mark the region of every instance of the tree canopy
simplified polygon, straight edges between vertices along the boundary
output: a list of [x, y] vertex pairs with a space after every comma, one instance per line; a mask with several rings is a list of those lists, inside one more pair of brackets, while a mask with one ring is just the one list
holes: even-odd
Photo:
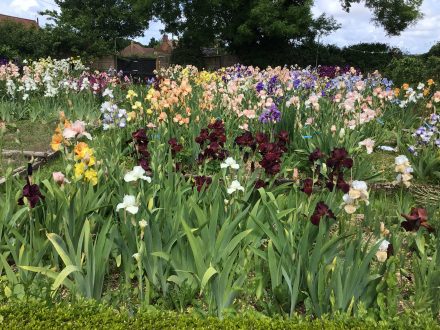
[[[107, 54], [125, 47], [128, 39], [142, 35], [152, 18], [163, 21], [166, 32], [176, 35], [179, 39], [178, 46], [173, 55], [179, 63], [203, 64], [202, 49], [213, 47], [224, 49], [238, 56], [241, 62], [260, 66], [290, 63], [298, 52], [294, 48], [309, 49], [312, 54], [321, 36], [329, 34], [340, 27], [333, 18], [323, 14], [317, 17], [312, 14], [313, 0], [67, 0], [53, 0], [60, 8], [56, 11], [46, 11], [41, 13], [49, 17], [50, 23], [47, 27], [34, 31], [4, 26], [0, 38], [1, 52], [5, 54], [37, 57], [47, 55], [62, 56], [79, 55], [85, 57], [92, 57]], [[419, 9], [424, 0], [339, 0], [343, 9], [349, 12], [353, 4], [363, 4], [372, 11], [374, 23], [384, 27], [388, 35], [397, 35], [423, 16]], [[155, 45], [157, 41], [152, 39], [148, 45]]]
[[233, 51], [245, 62], [247, 57], [251, 54], [267, 55], [269, 49], [272, 56], [274, 49], [277, 54], [276, 58], [283, 62], [282, 52], [298, 41], [313, 40], [317, 33], [326, 33], [339, 27], [334, 20], [324, 15], [317, 19], [313, 18], [311, 8], [313, 4], [313, 0], [240, 0], [236, 1], [222, 0], [166, 0], [153, 2], [153, 12], [165, 25], [167, 31], [179, 36], [179, 48], [186, 50], [186, 54], [197, 55], [202, 47], [224, 47]]
[[71, 44], [73, 52], [83, 52], [89, 55], [107, 53], [117, 48], [118, 39], [131, 38], [142, 35], [144, 30], [146, 29], [151, 18], [150, 2], [143, 0], [142, 2], [127, 0], [54, 0], [59, 7], [59, 10], [45, 11], [41, 13], [50, 17], [52, 23], [49, 27], [55, 36], [64, 36], [63, 40], [67, 45]]
[[[289, 50], [292, 46], [313, 42], [317, 37], [330, 33], [339, 28], [338, 22], [324, 14], [317, 18], [312, 15], [313, 0], [164, 0], [153, 2], [153, 14], [165, 24], [165, 30], [179, 36], [179, 47], [183, 53], [194, 56], [200, 52], [200, 47], [225, 47], [231, 50], [245, 62], [252, 56], [266, 56], [269, 63], [276, 58], [280, 63], [290, 55]], [[375, 23], [384, 27], [388, 34], [397, 35], [421, 17], [420, 8], [423, 0], [340, 0], [342, 6], [346, 11], [350, 10], [352, 3], [362, 3], [372, 11]]]

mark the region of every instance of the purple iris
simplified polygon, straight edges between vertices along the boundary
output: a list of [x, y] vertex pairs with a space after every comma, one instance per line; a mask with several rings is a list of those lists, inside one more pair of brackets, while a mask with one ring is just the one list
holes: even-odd
[[268, 109], [264, 110], [262, 114], [260, 115], [259, 120], [261, 123], [278, 122], [281, 120], [281, 113], [275, 104], [273, 103]]
[[417, 156], [417, 154], [416, 150], [414, 146], [409, 146], [408, 149], [409, 152], [414, 155]]

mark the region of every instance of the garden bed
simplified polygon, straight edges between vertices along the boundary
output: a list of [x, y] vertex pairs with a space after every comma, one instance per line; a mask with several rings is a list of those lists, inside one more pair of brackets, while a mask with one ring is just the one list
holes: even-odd
[[[345, 327], [336, 316], [330, 320], [328, 315], [349, 315], [347, 326], [400, 327], [401, 320], [427, 326], [436, 323], [440, 310], [440, 243], [438, 236], [440, 225], [438, 136], [440, 93], [432, 80], [417, 86], [395, 86], [377, 74], [366, 77], [352, 69], [327, 78], [310, 69], [233, 67], [214, 72], [200, 71], [193, 67], [174, 67], [162, 71], [146, 87], [106, 75], [53, 70], [54, 64], [47, 69], [58, 89], [57, 97], [47, 96], [47, 86], [39, 82], [22, 103], [25, 86], [12, 94], [0, 83], [7, 96], [0, 102], [16, 103], [16, 111], [8, 112], [0, 105], [0, 115], [19, 116], [23, 107], [35, 120], [47, 104], [47, 122], [53, 124], [43, 138], [59, 158], [39, 171], [29, 171], [25, 177], [9, 176], [0, 188], [0, 233], [3, 244], [0, 248], [0, 300], [8, 303], [35, 298], [45, 301], [56, 312], [59, 300], [66, 304], [84, 299], [109, 302], [103, 311], [130, 325], [142, 320], [166, 327], [171, 320], [195, 327], [243, 326], [234, 316], [251, 314], [259, 317], [244, 324], [266, 327], [326, 326]], [[166, 312], [142, 316], [140, 305]], [[28, 138], [15, 130], [14, 137]], [[19, 87], [22, 79], [11, 77]], [[128, 317], [124, 308], [137, 316]], [[42, 65], [26, 71], [39, 71]], [[13, 319], [9, 311], [3, 318]]]

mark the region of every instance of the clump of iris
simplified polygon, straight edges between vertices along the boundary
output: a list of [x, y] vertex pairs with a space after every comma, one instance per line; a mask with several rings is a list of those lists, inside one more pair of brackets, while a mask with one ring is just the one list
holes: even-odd
[[270, 107], [264, 110], [260, 116], [259, 117], [259, 121], [262, 123], [276, 123], [280, 121], [281, 119], [281, 113], [275, 103], [272, 103]]
[[127, 113], [125, 109], [121, 109], [115, 104], [111, 102], [105, 101], [101, 106], [100, 110], [102, 114], [102, 118], [103, 130], [107, 130], [111, 128], [119, 127], [122, 128], [126, 126], [127, 122]]

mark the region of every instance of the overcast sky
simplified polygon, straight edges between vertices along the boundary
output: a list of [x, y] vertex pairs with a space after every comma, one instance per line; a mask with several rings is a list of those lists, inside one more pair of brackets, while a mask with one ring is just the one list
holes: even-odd
[[[424, 14], [424, 18], [397, 37], [387, 37], [383, 29], [375, 26], [371, 21], [371, 16], [369, 11], [361, 4], [354, 4], [349, 14], [344, 12], [341, 8], [339, 0], [315, 0], [315, 5], [312, 12], [317, 16], [323, 13], [334, 16], [337, 21], [343, 26], [340, 29], [324, 39], [324, 43], [331, 43], [340, 46], [352, 45], [361, 42], [384, 42], [402, 49], [410, 53], [423, 53], [428, 51], [435, 42], [440, 40], [439, 28], [440, 24], [440, 0], [424, 0], [422, 11]], [[46, 21], [44, 17], [39, 16], [38, 12], [45, 9], [55, 9], [56, 6], [52, 0], [0, 0], [0, 13], [10, 15], [33, 19], [39, 17], [40, 24], [44, 25]], [[144, 37], [137, 39], [144, 43], [148, 43], [151, 37], [160, 38], [163, 25], [157, 22], [152, 22], [149, 29], [145, 33]]]

